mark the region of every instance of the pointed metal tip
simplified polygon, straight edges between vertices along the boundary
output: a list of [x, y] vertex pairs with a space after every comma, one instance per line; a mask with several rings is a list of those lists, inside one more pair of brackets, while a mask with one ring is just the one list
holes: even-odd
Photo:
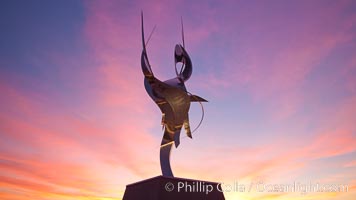
[[181, 15], [181, 19], [182, 33], [182, 37], [183, 47], [185, 48], [184, 34], [184, 32], [183, 19]]

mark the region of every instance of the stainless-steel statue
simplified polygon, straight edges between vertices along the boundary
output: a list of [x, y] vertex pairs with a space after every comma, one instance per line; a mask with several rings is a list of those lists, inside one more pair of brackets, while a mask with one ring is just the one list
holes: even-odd
[[[183, 126], [188, 137], [192, 138], [192, 133], [190, 127], [188, 114], [191, 102], [206, 102], [206, 100], [198, 96], [189, 93], [186, 88], [184, 82], [188, 80], [192, 73], [192, 62], [185, 48], [183, 29], [183, 24], [182, 27], [182, 35], [183, 45], [177, 44], [175, 47], [174, 55], [175, 69], [177, 77], [165, 81], [161, 81], [154, 76], [148, 58], [146, 48], [146, 43], [144, 35], [143, 18], [143, 13], [141, 16], [142, 40], [142, 44], [143, 48], [141, 56], [141, 65], [144, 76], [144, 85], [148, 94], [161, 110], [162, 114], [162, 124], [164, 129], [164, 133], [160, 149], [160, 163], [163, 176], [169, 177], [173, 177], [173, 175], [170, 164], [170, 152], [174, 143], [177, 148], [180, 143], [180, 133]], [[180, 70], [177, 69], [177, 64], [181, 64]]]

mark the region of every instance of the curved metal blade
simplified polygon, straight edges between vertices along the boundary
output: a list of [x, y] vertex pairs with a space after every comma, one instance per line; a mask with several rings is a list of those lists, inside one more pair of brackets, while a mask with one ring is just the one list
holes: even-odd
[[142, 44], [143, 48], [141, 56], [141, 67], [144, 75], [150, 77], [154, 76], [150, 65], [148, 60], [148, 56], [147, 56], [145, 40], [144, 35], [144, 28], [143, 15], [143, 11], [141, 11], [141, 22], [142, 40]]
[[181, 20], [182, 32], [182, 38], [183, 46], [185, 49], [185, 44], [184, 35], [184, 31], [183, 20], [181, 16]]

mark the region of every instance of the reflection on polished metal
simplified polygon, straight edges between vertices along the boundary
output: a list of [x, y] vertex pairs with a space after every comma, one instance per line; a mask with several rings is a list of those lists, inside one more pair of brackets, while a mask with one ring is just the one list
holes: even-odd
[[[144, 36], [143, 19], [143, 14], [141, 14], [142, 42], [143, 48], [141, 56], [141, 65], [144, 76], [144, 83], [147, 93], [158, 106], [162, 113], [162, 125], [164, 129], [164, 135], [161, 143], [160, 154], [160, 159], [162, 174], [167, 177], [173, 177], [173, 175], [170, 164], [170, 155], [173, 144], [178, 147], [180, 143], [180, 132], [183, 126], [188, 137], [192, 138], [192, 134], [189, 122], [188, 114], [191, 102], [206, 102], [206, 100], [198, 96], [189, 93], [186, 88], [184, 82], [188, 80], [192, 73], [192, 63], [190, 58], [185, 49], [183, 29], [183, 23], [182, 26], [182, 35], [183, 45], [179, 44], [175, 46], [174, 56], [175, 64], [175, 69], [177, 77], [165, 81], [161, 81], [155, 77], [149, 63], [146, 48], [146, 44]], [[181, 64], [181, 67], [179, 71], [177, 69], [177, 64]]]

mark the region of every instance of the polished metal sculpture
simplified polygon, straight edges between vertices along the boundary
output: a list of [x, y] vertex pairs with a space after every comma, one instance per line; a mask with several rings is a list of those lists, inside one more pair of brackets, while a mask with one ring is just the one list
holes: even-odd
[[[207, 102], [206, 100], [196, 95], [193, 95], [188, 92], [185, 86], [184, 82], [188, 80], [192, 73], [192, 62], [185, 48], [184, 39], [183, 22], [182, 25], [182, 35], [183, 45], [177, 44], [175, 47], [174, 55], [175, 69], [177, 77], [162, 82], [154, 76], [148, 59], [144, 34], [143, 15], [141, 12], [142, 44], [143, 48], [141, 56], [141, 65], [144, 76], [144, 85], [148, 94], [161, 110], [162, 114], [162, 125], [164, 129], [164, 135], [161, 143], [160, 152], [160, 160], [162, 175], [168, 177], [173, 177], [173, 175], [170, 164], [170, 155], [173, 144], [173, 142], [177, 148], [180, 143], [180, 133], [183, 126], [184, 126], [187, 136], [192, 138], [192, 132], [190, 128], [188, 113], [189, 111], [191, 102]], [[177, 71], [177, 64], [181, 63], [181, 69]]]

